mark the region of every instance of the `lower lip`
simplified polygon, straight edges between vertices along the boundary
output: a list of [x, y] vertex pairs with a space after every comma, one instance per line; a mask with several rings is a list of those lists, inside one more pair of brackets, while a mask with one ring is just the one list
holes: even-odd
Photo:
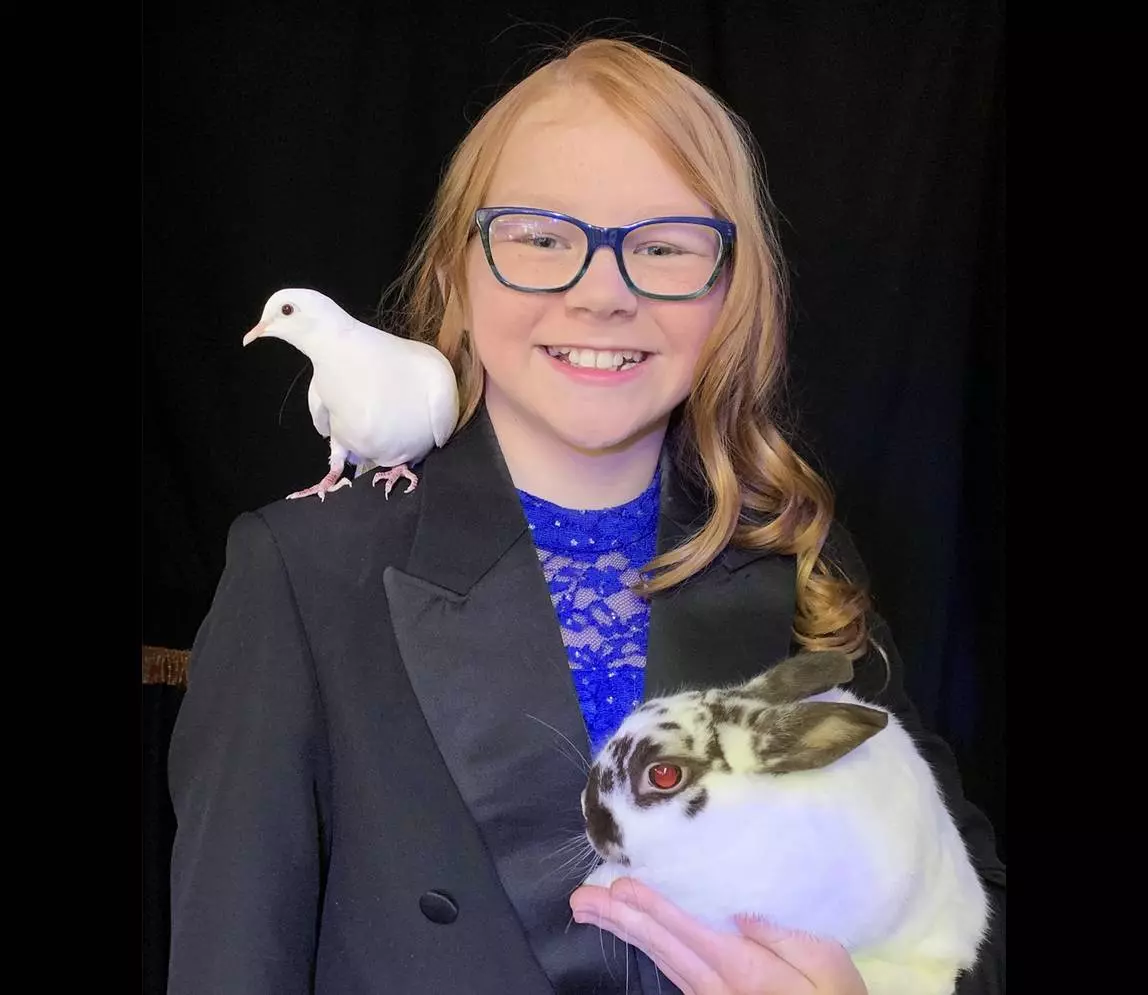
[[575, 366], [552, 356], [542, 347], [540, 351], [547, 361], [563, 374], [577, 382], [589, 385], [623, 385], [631, 382], [639, 376], [652, 357], [648, 354], [646, 360], [620, 371]]

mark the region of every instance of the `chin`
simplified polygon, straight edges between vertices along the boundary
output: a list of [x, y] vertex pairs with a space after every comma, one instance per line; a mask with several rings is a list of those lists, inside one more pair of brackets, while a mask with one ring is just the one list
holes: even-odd
[[593, 403], [580, 403], [576, 406], [537, 404], [534, 409], [539, 420], [566, 446], [586, 453], [605, 454], [621, 452], [651, 435], [663, 431], [670, 415], [658, 415], [655, 405], [618, 404], [617, 400], [595, 398]]
[[584, 879], [583, 884], [607, 888], [616, 880], [626, 875], [626, 868], [619, 864], [613, 863], [607, 861], [600, 864]]
[[638, 442], [660, 427], [660, 423], [637, 423], [620, 427], [615, 419], [608, 424], [571, 423], [564, 420], [562, 422], [550, 421], [551, 429], [560, 440], [569, 447], [583, 452], [605, 454], [619, 452]]

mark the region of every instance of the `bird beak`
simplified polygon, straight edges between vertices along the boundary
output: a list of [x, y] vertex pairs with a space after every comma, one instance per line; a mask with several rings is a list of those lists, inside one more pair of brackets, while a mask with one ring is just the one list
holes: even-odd
[[245, 347], [263, 334], [266, 331], [267, 323], [262, 321], [247, 332], [243, 339], [242, 344]]

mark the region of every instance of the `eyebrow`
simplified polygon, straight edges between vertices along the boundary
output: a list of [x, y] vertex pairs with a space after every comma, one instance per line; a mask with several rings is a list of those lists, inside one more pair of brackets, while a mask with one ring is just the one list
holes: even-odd
[[[572, 209], [570, 204], [561, 198], [537, 196], [519, 193], [499, 199], [497, 203], [488, 197], [483, 206], [497, 207], [502, 206], [530, 207], [535, 209], [560, 213], [588, 221], [578, 210]], [[702, 217], [715, 217], [714, 211], [703, 205], [700, 211], [695, 208], [684, 209], [667, 205], [663, 204], [643, 205], [643, 210], [634, 212], [629, 220], [620, 223], [624, 225], [651, 218], [677, 216]], [[591, 224], [598, 223], [590, 220]]]

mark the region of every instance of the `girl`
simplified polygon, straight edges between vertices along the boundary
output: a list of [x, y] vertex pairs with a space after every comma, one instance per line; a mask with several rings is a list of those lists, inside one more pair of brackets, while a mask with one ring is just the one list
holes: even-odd
[[[488, 110], [455, 152], [404, 283], [408, 333], [436, 343], [457, 371], [463, 413], [454, 438], [424, 461], [417, 492], [383, 498], [364, 483], [317, 501], [278, 502], [234, 522], [218, 594], [194, 644], [188, 687], [170, 749], [170, 781], [178, 828], [173, 855], [171, 993], [666, 992], [745, 993], [864, 992], [847, 953], [835, 945], [748, 923], [740, 935], [716, 935], [643, 887], [573, 889], [581, 872], [562, 869], [562, 845], [580, 834], [583, 771], [560, 756], [567, 743], [593, 750], [645, 696], [745, 680], [799, 648], [843, 648], [854, 658], [854, 691], [892, 710], [919, 740], [1002, 917], [1004, 876], [986, 820], [964, 800], [952, 754], [922, 728], [903, 691], [900, 659], [883, 622], [870, 610], [862, 565], [833, 516], [828, 488], [791, 449], [770, 419], [784, 360], [784, 276], [749, 133], [712, 93], [650, 54], [625, 42], [595, 40], [538, 69]], [[962, 991], [994, 992], [1003, 986], [1003, 941], [994, 934]], [[634, 945], [606, 943], [574, 913]]]

